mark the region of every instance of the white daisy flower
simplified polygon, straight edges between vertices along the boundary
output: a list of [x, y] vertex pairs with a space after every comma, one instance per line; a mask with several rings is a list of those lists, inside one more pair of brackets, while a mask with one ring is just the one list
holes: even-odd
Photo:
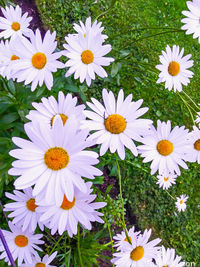
[[180, 176], [179, 164], [183, 169], [188, 169], [188, 168], [185, 162], [186, 160], [186, 154], [191, 148], [191, 143], [188, 139], [188, 129], [185, 129], [185, 126], [180, 127], [176, 126], [171, 130], [171, 121], [163, 122], [159, 120], [157, 122], [157, 131], [153, 125], [149, 135], [145, 136], [142, 141], [143, 145], [137, 146], [140, 152], [142, 157], [144, 158], [143, 162], [148, 162], [152, 161], [150, 168], [151, 168], [151, 175], [155, 174], [158, 169], [160, 175], [166, 172], [171, 173], [175, 173]]
[[177, 200], [175, 204], [177, 209], [178, 209], [179, 212], [184, 211], [185, 211], [186, 207], [186, 204], [185, 204], [188, 198], [189, 197], [185, 195], [181, 195], [181, 196], [176, 198]]
[[[116, 247], [117, 251], [121, 251], [125, 250], [127, 243], [129, 243], [125, 233], [125, 231], [120, 232], [122, 233], [116, 235], [116, 236], [113, 237], [115, 243], [113, 247]], [[127, 231], [130, 242], [133, 243], [135, 242], [137, 238], [140, 233], [140, 230], [139, 232], [135, 232], [135, 228], [134, 226]]]
[[200, 163], [200, 130], [195, 126], [193, 126], [193, 130], [189, 135], [189, 139], [191, 142], [191, 148], [189, 152], [188, 153], [188, 161], [192, 162], [196, 162], [197, 161], [199, 165]]
[[0, 75], [4, 77], [4, 78], [7, 77], [8, 81], [11, 77], [11, 73], [13, 79], [15, 78], [14, 74], [12, 72], [12, 65], [13, 61], [18, 60], [20, 59], [18, 55], [15, 54], [13, 48], [12, 48], [15, 43], [15, 41], [10, 41], [6, 40], [5, 42], [3, 41], [0, 42]]
[[91, 80], [95, 80], [95, 73], [102, 78], [104, 78], [108, 76], [106, 72], [101, 66], [106, 66], [111, 65], [109, 64], [115, 60], [109, 57], [103, 57], [110, 52], [112, 48], [110, 44], [102, 45], [102, 37], [101, 33], [94, 34], [91, 30], [85, 36], [83, 32], [78, 32], [78, 36], [68, 35], [65, 39], [67, 43], [63, 45], [66, 50], [62, 51], [64, 55], [69, 58], [65, 65], [68, 69], [65, 76], [68, 77], [74, 73], [74, 78], [76, 79], [80, 78], [80, 82], [83, 83], [85, 79], [87, 84], [89, 87], [91, 84]]
[[48, 99], [43, 97], [42, 99], [42, 103], [32, 103], [33, 107], [37, 110], [31, 110], [27, 116], [25, 117], [32, 121], [38, 121], [50, 126], [51, 127], [53, 123], [54, 118], [56, 115], [60, 115], [64, 124], [71, 115], [75, 115], [77, 122], [78, 122], [85, 119], [85, 115], [83, 113], [84, 108], [85, 110], [85, 105], [77, 105], [76, 107], [77, 101], [77, 97], [73, 97], [69, 93], [65, 96], [61, 90], [58, 95], [58, 103], [56, 100], [52, 95]]
[[102, 94], [103, 98], [104, 106], [97, 100], [91, 97], [93, 103], [87, 102], [87, 104], [93, 111], [84, 111], [84, 113], [90, 120], [83, 121], [83, 128], [89, 128], [90, 131], [97, 130], [87, 139], [91, 140], [95, 140], [97, 144], [102, 144], [100, 150], [100, 156], [104, 155], [109, 147], [111, 153], [115, 153], [116, 149], [122, 161], [125, 157], [125, 151], [124, 146], [131, 150], [131, 151], [135, 156], [139, 155], [135, 144], [133, 140], [137, 141], [141, 141], [141, 135], [146, 133], [150, 127], [153, 121], [146, 119], [139, 119], [139, 117], [146, 113], [149, 109], [147, 107], [138, 109], [142, 104], [143, 100], [141, 99], [135, 102], [132, 102], [132, 94], [128, 95], [124, 100], [124, 93], [122, 89], [119, 92], [118, 97], [116, 102], [114, 95], [111, 90], [109, 93], [106, 89], [103, 89]]
[[105, 222], [98, 216], [103, 216], [103, 214], [95, 210], [105, 206], [107, 204], [104, 202], [93, 202], [97, 195], [91, 194], [92, 190], [91, 188], [92, 182], [86, 182], [87, 192], [85, 193], [82, 192], [75, 187], [73, 201], [69, 201], [64, 194], [64, 196], [61, 204], [59, 208], [55, 204], [51, 205], [44, 202], [44, 199], [41, 195], [41, 200], [37, 202], [40, 206], [38, 209], [41, 214], [40, 220], [49, 228], [51, 229], [51, 234], [54, 235], [58, 230], [59, 235], [62, 235], [64, 231], [67, 231], [70, 237], [77, 234], [77, 228], [79, 221], [83, 227], [91, 231], [92, 227], [91, 222], [97, 221], [101, 223]]
[[44, 82], [50, 91], [53, 84], [53, 77], [52, 72], [56, 72], [58, 68], [63, 68], [64, 64], [57, 60], [62, 54], [62, 52], [54, 52], [58, 43], [55, 40], [56, 36], [56, 32], [50, 33], [50, 31], [47, 31], [42, 41], [41, 32], [37, 29], [35, 34], [31, 31], [30, 37], [30, 41], [26, 38], [17, 39], [15, 46], [15, 50], [17, 54], [20, 58], [20, 61], [13, 65], [12, 67], [15, 72], [16, 70], [17, 82], [25, 81], [25, 85], [32, 83], [31, 87], [31, 91], [34, 91], [36, 89], [37, 85], [41, 86]]
[[164, 246], [162, 246], [157, 257], [156, 259], [155, 257], [156, 265], [157, 267], [161, 267], [165, 266], [172, 267], [183, 267], [185, 266], [185, 262], [179, 262], [181, 261], [181, 257], [175, 255], [175, 250], [173, 249], [167, 248], [169, 249], [165, 249]]
[[[32, 263], [32, 256], [38, 256], [38, 254], [36, 250], [42, 251], [42, 249], [36, 245], [45, 243], [43, 242], [45, 241], [39, 240], [44, 236], [41, 234], [35, 234], [31, 233], [28, 231], [22, 231], [21, 229], [9, 222], [9, 226], [11, 231], [12, 232], [5, 230], [2, 231], [9, 248], [14, 260], [18, 259], [18, 265], [21, 265], [23, 261], [28, 264]], [[9, 260], [7, 256], [7, 254], [1, 241], [0, 242], [0, 252], [3, 252], [0, 256], [0, 260], [2, 259], [9, 264]]]
[[57, 254], [57, 252], [54, 252], [54, 253], [49, 256], [50, 255], [45, 255], [42, 260], [39, 256], [33, 257], [33, 262], [30, 264], [22, 264], [18, 267], [56, 267], [55, 265], [51, 265], [49, 264], [53, 261]]
[[159, 187], [167, 190], [173, 185], [171, 184], [175, 184], [176, 182], [177, 175], [170, 173], [166, 174], [157, 175], [158, 180], [156, 184], [159, 184]]
[[26, 231], [28, 228], [30, 232], [34, 232], [38, 224], [40, 228], [43, 232], [44, 228], [43, 224], [39, 221], [39, 215], [37, 211], [37, 207], [38, 207], [35, 203], [35, 199], [32, 194], [32, 188], [30, 187], [28, 188], [23, 190], [23, 192], [17, 191], [19, 190], [13, 190], [14, 194], [6, 193], [8, 192], [5, 193], [6, 197], [11, 199], [15, 201], [16, 202], [9, 203], [5, 205], [4, 211], [11, 211], [13, 212], [8, 215], [9, 218], [14, 218], [12, 222], [12, 223], [17, 225], [18, 227], [22, 227], [22, 231]]
[[144, 233], [139, 235], [136, 241], [132, 245], [128, 243], [126, 247], [126, 251], [122, 251], [117, 253], [114, 253], [114, 259], [110, 261], [112, 262], [118, 267], [125, 267], [123, 266], [130, 267], [144, 267], [151, 266], [152, 261], [157, 255], [159, 247], [155, 247], [155, 246], [162, 241], [158, 238], [148, 242], [149, 239], [151, 234], [151, 230], [145, 230], [145, 232]]
[[173, 88], [176, 93], [176, 90], [180, 92], [182, 91], [182, 84], [186, 86], [187, 86], [190, 81], [189, 78], [193, 77], [193, 72], [187, 69], [193, 66], [193, 60], [189, 60], [191, 56], [191, 54], [189, 54], [183, 57], [184, 49], [183, 47], [179, 54], [179, 46], [174, 45], [172, 50], [167, 44], [166, 51], [162, 51], [162, 55], [159, 56], [159, 61], [160, 59], [161, 64], [157, 65], [156, 66], [157, 69], [161, 71], [159, 75], [159, 80], [158, 78], [157, 83], [165, 82], [165, 88], [169, 88], [168, 89], [170, 92]]
[[190, 11], [183, 11], [182, 14], [187, 17], [183, 19], [180, 21], [184, 24], [181, 28], [181, 29], [186, 30], [186, 34], [193, 34], [193, 39], [198, 38], [199, 44], [200, 42], [200, 29], [199, 27], [200, 23], [199, 19], [200, 9], [200, 1], [198, 0], [194, 0], [192, 1], [188, 1], [186, 2], [187, 6]]
[[5, 9], [1, 7], [1, 10], [4, 16], [5, 17], [0, 17], [0, 30], [2, 30], [2, 32], [0, 34], [0, 38], [2, 38], [6, 39], [11, 37], [12, 40], [18, 36], [21, 37], [22, 35], [27, 36], [29, 36], [31, 30], [28, 28], [31, 20], [32, 20], [32, 17], [28, 17], [28, 13], [26, 12], [22, 17], [22, 9], [17, 5], [14, 9], [13, 6], [6, 6]]
[[101, 27], [102, 23], [102, 22], [97, 23], [97, 19], [92, 25], [91, 18], [92, 17], [88, 17], [86, 20], [85, 25], [82, 21], [78, 21], [80, 22], [80, 25], [79, 25], [76, 23], [74, 23], [74, 27], [73, 27], [76, 32], [78, 33], [80, 32], [84, 34], [85, 37], [86, 35], [89, 31], [92, 31], [94, 35], [99, 34], [97, 33], [101, 33], [102, 41], [106, 41], [104, 40], [108, 38], [108, 36], [104, 34], [103, 36], [102, 32], [104, 29], [104, 27]]
[[19, 149], [10, 150], [10, 155], [18, 159], [12, 163], [13, 167], [9, 171], [9, 175], [16, 175], [20, 176], [14, 183], [16, 189], [23, 189], [33, 185], [35, 185], [33, 192], [33, 196], [36, 196], [44, 190], [47, 202], [50, 203], [55, 201], [57, 206], [60, 206], [63, 200], [64, 193], [69, 201], [73, 201], [74, 195], [74, 185], [83, 192], [87, 193], [87, 188], [81, 176], [94, 180], [94, 176], [98, 176], [102, 175], [102, 171], [92, 166], [98, 163], [98, 154], [92, 151], [85, 151], [84, 149], [94, 144], [85, 140], [88, 135], [88, 130], [77, 132], [77, 124], [74, 117], [69, 118], [64, 126], [61, 118], [58, 114], [54, 119], [52, 128], [50, 128], [45, 124], [42, 123], [36, 124], [29, 123], [25, 124], [25, 131], [31, 141], [16, 137], [12, 139], [15, 144], [21, 148]]

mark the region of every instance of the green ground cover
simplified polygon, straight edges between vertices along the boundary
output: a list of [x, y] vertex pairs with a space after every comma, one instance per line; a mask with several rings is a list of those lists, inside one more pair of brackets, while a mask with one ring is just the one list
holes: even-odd
[[[91, 96], [101, 99], [101, 92], [104, 87], [115, 92], [115, 96], [121, 87], [127, 94], [132, 93], [134, 101], [143, 97], [144, 101], [143, 106], [149, 106], [149, 112], [143, 117], [150, 118], [156, 122], [157, 118], [163, 121], [171, 120], [173, 126], [178, 125], [184, 125], [191, 129], [193, 124], [190, 114], [178, 95], [165, 89], [163, 85], [155, 83], [159, 75], [154, 66], [159, 62], [158, 57], [168, 44], [171, 46], [175, 44], [185, 48], [185, 54], [191, 53], [195, 64], [191, 69], [195, 74], [190, 83], [184, 90], [198, 103], [199, 99], [199, 77], [200, 73], [199, 64], [200, 45], [197, 40], [193, 40], [191, 35], [186, 36], [184, 31], [180, 31], [181, 23], [179, 19], [183, 18], [181, 11], [186, 9], [186, 4], [184, 0], [168, 0], [164, 1], [150, 0], [124, 0], [114, 1], [98, 0], [95, 5], [93, 0], [80, 0], [76, 1], [70, 0], [36, 0], [37, 4], [46, 29], [56, 30], [60, 50], [66, 34], [73, 33], [73, 23], [85, 19], [89, 16], [102, 22], [106, 33], [109, 37], [107, 42], [111, 44], [113, 48], [109, 56], [115, 57], [115, 62], [106, 69], [110, 74], [108, 78], [95, 80], [89, 89], [85, 84], [81, 85], [75, 80], [72, 85], [70, 79], [64, 79], [64, 71], [58, 71], [55, 75], [54, 86], [50, 93], [44, 86], [32, 93], [21, 85], [9, 82], [9, 88], [4, 80], [0, 79], [0, 161], [4, 163], [0, 164], [0, 196], [3, 203], [7, 201], [3, 193], [13, 190], [13, 178], [6, 174], [13, 159], [7, 154], [14, 146], [11, 141], [11, 136], [19, 136], [24, 137], [23, 123], [27, 122], [25, 116], [32, 107], [31, 102], [40, 100], [42, 96], [57, 95], [58, 91], [78, 93], [81, 97], [82, 101], [89, 100]], [[156, 183], [156, 176], [151, 177], [149, 164], [143, 164], [140, 157], [135, 158], [127, 151], [126, 161], [120, 161], [123, 183], [123, 195], [137, 219], [137, 223], [141, 230], [152, 227], [154, 236], [162, 239], [165, 246], [175, 248], [177, 253], [187, 262], [195, 262], [197, 267], [200, 261], [200, 228], [199, 224], [200, 212], [200, 188], [199, 184], [200, 168], [197, 164], [188, 164], [189, 170], [181, 172], [181, 176], [177, 180], [177, 184], [168, 190], [173, 197], [185, 194], [189, 195], [186, 212], [180, 214], [176, 212], [174, 201], [167, 192], [160, 189]], [[116, 218], [116, 212], [121, 210], [119, 201], [113, 202], [109, 199], [110, 203], [105, 211], [110, 226]], [[101, 160], [100, 168], [107, 164], [111, 175], [118, 176], [114, 155], [112, 158], [108, 153]], [[1, 213], [0, 222], [3, 229], [8, 227]], [[5, 266], [0, 260], [0, 266]]]
[[[109, 37], [108, 41], [113, 47], [111, 54], [116, 60], [114, 64], [110, 67], [111, 75], [103, 81], [99, 79], [89, 88], [85, 91], [87, 100], [92, 96], [101, 97], [101, 88], [105, 87], [116, 92], [122, 87], [127, 94], [132, 92], [134, 100], [144, 98], [144, 106], [150, 107], [146, 117], [155, 120], [159, 119], [163, 121], [171, 120], [173, 125], [184, 125], [191, 129], [193, 124], [190, 114], [178, 95], [165, 89], [163, 85], [156, 84], [158, 74], [154, 67], [158, 62], [158, 56], [167, 44], [171, 46], [175, 44], [185, 48], [185, 54], [191, 53], [195, 63], [192, 70], [195, 74], [189, 85], [184, 89], [198, 104], [199, 100], [199, 55], [200, 47], [197, 40], [193, 40], [191, 35], [187, 36], [184, 31], [180, 31], [182, 16], [181, 11], [187, 9], [185, 1], [175, 0], [158, 1], [154, 0], [136, 0], [110, 1], [100, 0], [95, 4], [91, 1], [37, 1], [42, 18], [47, 27], [57, 31], [59, 43], [63, 43], [65, 34], [73, 32], [72, 24], [80, 19], [84, 21], [86, 17], [91, 16], [93, 20], [97, 18], [102, 21], [106, 33]], [[186, 212], [175, 216], [174, 200], [155, 183], [155, 177], [151, 176], [148, 164], [142, 164], [142, 158], [135, 158], [128, 154], [126, 160], [121, 163], [123, 178], [123, 193], [137, 218], [137, 222], [141, 229], [152, 226], [155, 236], [162, 238], [165, 246], [175, 248], [185, 261], [199, 263], [200, 239], [199, 217], [200, 211], [198, 204], [200, 199], [199, 186], [200, 167], [195, 164], [189, 164], [189, 170], [182, 172], [175, 186], [169, 189], [170, 194], [175, 197], [183, 193], [190, 195]], [[105, 163], [109, 162], [112, 173], [117, 175], [115, 161], [106, 157]]]

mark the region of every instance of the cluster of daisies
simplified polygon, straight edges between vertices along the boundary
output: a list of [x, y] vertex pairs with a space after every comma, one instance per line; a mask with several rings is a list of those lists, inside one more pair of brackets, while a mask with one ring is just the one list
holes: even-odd
[[[103, 104], [93, 97], [87, 104], [90, 110], [86, 110], [84, 105], [77, 105], [77, 98], [69, 94], [65, 95], [59, 92], [57, 101], [52, 95], [48, 98], [43, 97], [41, 103], [32, 103], [35, 110], [31, 110], [27, 116], [30, 121], [24, 125], [25, 132], [29, 140], [17, 137], [13, 137], [12, 141], [18, 148], [10, 151], [10, 155], [16, 159], [8, 173], [13, 176], [18, 176], [14, 183], [15, 189], [13, 193], [6, 193], [6, 197], [14, 201], [5, 205], [4, 211], [9, 212], [8, 217], [14, 219], [9, 223], [10, 231], [2, 231], [13, 256], [14, 260], [18, 259], [18, 266], [40, 266], [37, 264], [48, 264], [56, 257], [56, 252], [50, 256], [46, 255], [42, 260], [36, 251], [41, 251], [39, 245], [44, 243], [42, 234], [34, 234], [37, 226], [43, 231], [45, 227], [51, 230], [53, 236], [57, 231], [60, 236], [66, 231], [70, 237], [77, 234], [79, 222], [85, 229], [91, 230], [93, 221], [104, 223], [100, 216], [104, 215], [97, 210], [104, 207], [107, 203], [101, 202], [94, 202], [96, 195], [92, 193], [92, 179], [103, 174], [95, 165], [99, 163], [99, 155], [90, 148], [94, 145], [100, 145], [100, 156], [104, 155], [109, 149], [111, 153], [117, 152], [122, 161], [126, 156], [125, 148], [129, 149], [134, 156], [140, 155], [144, 158], [143, 163], [151, 162], [150, 168], [152, 176], [157, 172], [158, 183], [162, 188], [167, 190], [171, 185], [176, 183], [176, 178], [181, 174], [180, 167], [188, 169], [186, 162], [200, 162], [200, 130], [194, 126], [192, 133], [184, 127], [175, 126], [172, 130], [170, 121], [165, 122], [157, 121], [157, 127], [154, 127], [152, 120], [139, 118], [148, 111], [148, 107], [141, 107], [143, 100], [133, 101], [132, 94], [125, 97], [121, 88], [116, 99], [113, 92], [103, 89], [102, 94]], [[24, 81], [25, 85], [31, 84], [31, 91], [45, 83], [49, 91], [53, 85], [53, 72], [60, 68], [67, 67], [66, 77], [74, 74], [75, 79], [79, 78], [81, 83], [85, 81], [90, 87], [91, 81], [95, 79], [95, 74], [103, 78], [108, 75], [101, 66], [108, 66], [115, 59], [104, 56], [111, 51], [111, 46], [104, 43], [107, 38], [102, 32], [104, 28], [96, 20], [92, 25], [91, 18], [87, 18], [86, 23], [74, 24], [75, 34], [69, 34], [66, 38], [65, 50], [57, 52], [56, 32], [47, 31], [43, 39], [38, 28], [35, 32], [28, 28], [31, 19], [26, 12], [22, 17], [22, 12], [18, 5], [15, 9], [11, 6], [2, 10], [4, 17], [0, 18], [1, 37], [8, 40], [0, 42], [0, 74], [8, 79], [12, 78], [18, 82]], [[124, 232], [115, 237], [117, 250], [112, 261], [117, 266], [171, 266], [183, 266], [174, 250], [156, 247], [161, 240], [157, 239], [148, 242], [152, 230], [146, 230], [142, 235], [133, 228], [128, 231], [128, 239]], [[190, 55], [183, 57], [184, 49], [179, 52], [179, 46], [173, 46], [172, 51], [168, 45], [160, 58], [161, 65], [155, 66], [161, 71], [158, 82], [165, 82], [165, 86], [170, 90], [182, 91], [182, 84], [187, 85], [193, 73], [187, 69], [194, 65]], [[185, 211], [188, 196], [182, 194], [177, 200], [176, 205], [179, 211]], [[0, 259], [4, 259], [9, 262], [4, 246], [0, 242]], [[70, 59], [64, 64], [58, 60], [63, 55]], [[153, 258], [157, 265], [152, 262]]]
[[176, 267], [181, 267], [185, 266], [185, 262], [181, 261], [181, 257], [176, 255], [175, 254], [175, 250], [170, 248], [166, 249], [163, 247], [157, 246], [161, 241], [161, 239], [157, 238], [150, 241], [149, 240], [151, 236], [151, 230], [145, 230], [144, 233], [136, 232], [134, 226], [128, 230], [126, 235], [124, 231], [123, 231], [112, 238], [115, 240], [114, 245], [117, 251], [113, 256], [115, 257], [111, 261], [117, 267], [163, 267], [167, 266]]
[[[85, 79], [88, 85], [88, 87], [95, 78], [95, 74], [103, 78], [107, 77], [107, 73], [102, 66], [108, 66], [115, 59], [104, 56], [111, 51], [111, 45], [107, 44], [103, 44], [107, 36], [102, 34], [103, 28], [96, 20], [92, 25], [90, 16], [84, 25], [82, 22], [74, 25], [74, 30], [78, 33], [66, 35], [66, 44], [64, 44], [64, 50], [57, 52], [56, 32], [47, 31], [43, 39], [39, 29], [34, 32], [28, 28], [32, 18], [26, 13], [22, 16], [22, 9], [18, 6], [15, 8], [11, 7], [1, 8], [4, 17], [0, 17], [0, 38], [8, 39], [8, 40], [0, 42], [0, 54], [1, 58], [0, 63], [0, 75], [8, 79], [12, 79], [18, 82], [24, 82], [25, 85], [31, 84], [31, 90], [34, 91], [38, 85], [42, 86], [44, 82], [46, 86], [50, 91], [53, 85], [53, 77], [52, 73], [60, 69], [67, 67], [66, 77], [67, 77], [73, 74], [75, 79], [81, 78], [80, 79], [81, 84]], [[68, 60], [65, 64], [57, 60], [63, 55], [67, 56]]]

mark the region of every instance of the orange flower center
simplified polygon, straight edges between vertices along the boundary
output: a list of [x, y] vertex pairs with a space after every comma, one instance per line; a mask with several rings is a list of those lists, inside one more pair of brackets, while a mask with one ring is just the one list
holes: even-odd
[[171, 76], [175, 76], [178, 75], [179, 71], [180, 73], [180, 66], [178, 62], [173, 61], [171, 62], [170, 63], [168, 67], [168, 71]]
[[144, 248], [141, 246], [139, 246], [137, 247], [131, 251], [130, 256], [130, 258], [134, 261], [138, 261], [143, 258], [144, 254]]
[[45, 267], [46, 265], [45, 264], [40, 262], [41, 263], [38, 263], [34, 266], [37, 267]]
[[93, 53], [89, 50], [84, 50], [81, 55], [81, 59], [84, 64], [89, 64], [93, 62], [94, 58], [94, 57]]
[[26, 203], [26, 205], [27, 209], [33, 212], [35, 212], [35, 210], [38, 206], [35, 204], [35, 200], [36, 199], [33, 198], [29, 199]]
[[20, 59], [18, 56], [14, 55], [12, 55], [10, 59], [13, 61], [14, 60]]
[[198, 139], [194, 144], [194, 148], [199, 151], [200, 151], [200, 139]]
[[182, 201], [181, 199], [180, 204], [183, 204], [183, 200]]
[[[125, 238], [124, 241], [129, 242], [127, 238]], [[128, 237], [131, 242], [131, 237], [130, 236]]]
[[13, 22], [11, 26], [14, 31], [16, 31], [20, 30], [20, 24], [17, 22]]
[[49, 148], [45, 153], [44, 158], [45, 163], [47, 166], [49, 168], [56, 171], [65, 168], [69, 162], [69, 156], [67, 152], [67, 151], [60, 147]]
[[113, 114], [109, 116], [108, 117], [105, 121], [104, 123], [106, 130], [114, 134], [119, 134], [125, 130], [126, 126], [126, 121], [121, 115], [117, 114]]
[[71, 202], [67, 199], [65, 195], [64, 196], [63, 201], [60, 207], [61, 208], [65, 210], [67, 210], [72, 209], [75, 204], [75, 196], [74, 198], [72, 202]]
[[28, 238], [26, 236], [22, 235], [19, 235], [15, 237], [15, 244], [19, 247], [23, 247], [27, 246], [28, 242]]
[[173, 145], [170, 141], [166, 140], [162, 140], [158, 142], [157, 146], [157, 150], [161, 155], [166, 156], [170, 155], [173, 151]]
[[40, 69], [44, 68], [45, 64], [46, 66], [47, 60], [46, 56], [45, 54], [41, 52], [39, 52], [35, 53], [32, 57], [32, 64], [36, 69]]
[[168, 181], [169, 179], [169, 177], [165, 177], [164, 180], [164, 181]]
[[164, 267], [168, 267], [168, 265], [164, 265], [166, 266], [162, 266]]
[[[63, 124], [64, 126], [68, 118], [65, 114], [59, 114], [63, 122]], [[51, 125], [52, 127], [53, 123], [54, 118], [57, 114], [53, 116], [51, 120]]]

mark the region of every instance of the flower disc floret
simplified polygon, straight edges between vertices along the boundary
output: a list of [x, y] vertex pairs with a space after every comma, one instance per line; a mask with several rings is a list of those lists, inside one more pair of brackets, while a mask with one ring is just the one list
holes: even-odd
[[12, 61], [15, 60], [21, 59], [17, 56], [15, 55], [12, 55], [11, 58]]
[[41, 262], [42, 263], [38, 263], [34, 266], [37, 267], [45, 267], [45, 264]]
[[69, 210], [73, 208], [75, 204], [75, 196], [74, 198], [72, 202], [71, 202], [67, 199], [65, 195], [64, 196], [63, 201], [60, 207], [61, 208], [64, 210]]
[[35, 53], [32, 57], [32, 65], [37, 69], [43, 69], [45, 66], [47, 62], [47, 58], [45, 54], [41, 52], [39, 52]]
[[33, 198], [29, 199], [26, 203], [27, 209], [33, 212], [35, 212], [35, 210], [38, 206], [35, 204], [35, 200], [36, 199]]
[[88, 50], [84, 50], [81, 55], [81, 59], [84, 64], [89, 64], [93, 62], [94, 58], [94, 53], [93, 55], [92, 51]]
[[195, 149], [199, 151], [200, 151], [200, 140], [199, 138], [196, 142], [195, 140], [194, 147]]
[[134, 261], [138, 261], [143, 258], [144, 254], [144, 248], [141, 246], [139, 246], [137, 247], [131, 251], [130, 256], [130, 258]]
[[19, 235], [15, 237], [15, 244], [19, 247], [24, 247], [28, 245], [28, 238], [26, 236], [22, 235]]
[[108, 117], [105, 121], [104, 123], [105, 125], [106, 130], [110, 132], [111, 133], [115, 134], [119, 134], [123, 132], [126, 128], [126, 121], [121, 115], [117, 114], [113, 114], [109, 116]]
[[170, 155], [173, 151], [173, 144], [168, 140], [162, 140], [158, 142], [157, 146], [157, 150], [161, 155], [166, 156]]
[[[59, 114], [60, 118], [61, 117], [63, 124], [64, 126], [68, 118], [65, 114]], [[56, 115], [54, 115], [51, 120], [51, 127], [53, 124], [53, 122]]]
[[49, 168], [55, 171], [60, 170], [64, 168], [68, 165], [69, 161], [69, 156], [66, 150], [60, 147], [54, 147], [49, 149], [45, 152], [44, 159], [45, 163], [47, 166]]
[[16, 31], [20, 30], [20, 24], [17, 22], [13, 22], [11, 26], [14, 31]]
[[174, 61], [173, 61], [171, 62], [170, 63], [168, 69], [168, 71], [171, 76], [175, 76], [179, 74], [180, 70], [180, 64], [178, 62]]

